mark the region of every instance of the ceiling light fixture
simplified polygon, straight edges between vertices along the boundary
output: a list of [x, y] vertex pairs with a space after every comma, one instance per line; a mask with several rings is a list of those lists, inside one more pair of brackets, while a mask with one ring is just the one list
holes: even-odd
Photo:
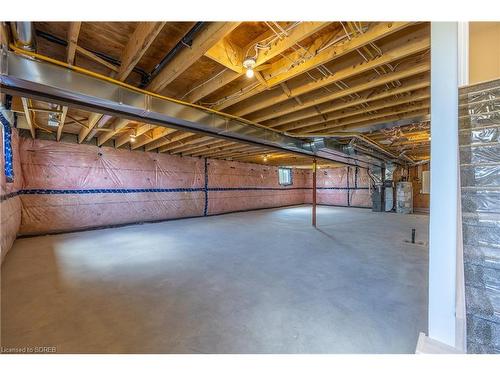
[[254, 57], [246, 57], [243, 62], [243, 66], [246, 70], [246, 73], [245, 73], [248, 78], [252, 78], [254, 75], [254, 70], [256, 63], [256, 61]]

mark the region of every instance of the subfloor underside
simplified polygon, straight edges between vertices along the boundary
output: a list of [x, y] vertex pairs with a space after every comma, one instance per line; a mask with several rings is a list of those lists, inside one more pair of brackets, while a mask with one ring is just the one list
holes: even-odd
[[[418, 333], [427, 329], [427, 216], [374, 213], [367, 209], [318, 207], [318, 230], [310, 227], [311, 208], [307, 206], [290, 207], [67, 234], [17, 239], [2, 265], [1, 347], [57, 347], [57, 352], [86, 353], [411, 353], [415, 351]], [[416, 228], [417, 240], [426, 244], [408, 244], [412, 228]]]

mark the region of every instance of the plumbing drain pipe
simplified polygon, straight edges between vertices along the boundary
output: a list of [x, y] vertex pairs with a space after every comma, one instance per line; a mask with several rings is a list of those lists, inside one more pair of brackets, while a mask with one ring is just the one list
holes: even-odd
[[146, 88], [148, 85], [168, 63], [179, 53], [181, 49], [186, 48], [191, 48], [192, 43], [194, 38], [199, 31], [205, 26], [206, 22], [197, 22], [186, 34], [162, 59], [153, 69], [150, 73], [145, 81], [141, 83], [140, 88]]

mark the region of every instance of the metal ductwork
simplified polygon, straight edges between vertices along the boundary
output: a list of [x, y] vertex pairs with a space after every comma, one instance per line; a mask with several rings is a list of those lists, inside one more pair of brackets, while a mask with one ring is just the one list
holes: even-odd
[[307, 141], [282, 134], [259, 125], [237, 117], [151, 93], [77, 67], [70, 67], [66, 64], [38, 55], [17, 50], [17, 52], [2, 51], [0, 57], [0, 86], [3, 92], [56, 104], [79, 108], [84, 110], [196, 133], [282, 150], [297, 154], [315, 157], [330, 161], [366, 168], [384, 166], [384, 161], [375, 157], [362, 154], [333, 140], [325, 139], [317, 141]]
[[[347, 154], [350, 155], [356, 154], [355, 150], [363, 151], [367, 150], [366, 154], [370, 154], [379, 159], [390, 162], [395, 162], [399, 164], [408, 164], [406, 163], [414, 164], [413, 160], [404, 154], [396, 155], [384, 148], [383, 146], [360, 133], [348, 132], [336, 132], [338, 133], [320, 134], [287, 134], [297, 138], [311, 138], [316, 139], [316, 142], [321, 142], [326, 147], [338, 149]], [[349, 145], [342, 144], [338, 142], [338, 139], [350, 139]], [[403, 159], [405, 163], [403, 163], [398, 159]], [[362, 143], [361, 147], [356, 142]]]
[[358, 155], [357, 151], [354, 148], [351, 144], [343, 144], [332, 138], [320, 137], [322, 138], [316, 138], [312, 140], [311, 145], [313, 151], [317, 152], [326, 149], [330, 150], [334, 150], [341, 153], [346, 155], [353, 156]]
[[36, 47], [35, 30], [33, 26], [32, 22], [10, 22], [10, 26], [15, 46], [24, 50], [29, 51], [36, 51]]

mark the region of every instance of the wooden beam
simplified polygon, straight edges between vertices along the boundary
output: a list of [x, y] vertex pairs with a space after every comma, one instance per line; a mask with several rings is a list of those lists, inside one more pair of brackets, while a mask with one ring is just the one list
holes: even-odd
[[87, 128], [87, 124], [83, 122], [85, 121], [88, 122], [89, 120], [89, 118], [78, 119], [68, 114], [65, 116], [71, 121], [67, 121], [66, 124], [77, 124], [85, 128]]
[[32, 117], [29, 108], [31, 105], [31, 100], [23, 97], [22, 99], [21, 97], [23, 109], [30, 131], [32, 138], [35, 139], [36, 135], [34, 122]]
[[407, 114], [419, 111], [421, 112], [424, 110], [428, 112], [429, 105], [430, 105], [428, 101], [425, 102], [410, 106], [406, 106], [399, 109], [392, 109], [371, 115], [359, 116], [341, 121], [337, 121], [327, 122], [323, 124], [301, 129], [297, 132], [301, 134], [308, 133], [319, 133], [317, 132], [325, 133], [333, 131], [343, 131], [355, 129], [364, 126], [383, 122], [399, 120], [403, 118], [414, 117]]
[[393, 107], [400, 105], [429, 99], [430, 95], [429, 90], [424, 90], [402, 97], [403, 98], [395, 99], [385, 100], [360, 109], [352, 109], [348, 111], [344, 110], [331, 112], [325, 119], [321, 116], [312, 117], [308, 119], [296, 123], [288, 124], [285, 126], [279, 128], [280, 131], [294, 131], [299, 129], [331, 122], [332, 121], [338, 121], [345, 118], [370, 112]]
[[212, 93], [225, 86], [236, 79], [242, 76], [241, 74], [228, 69], [212, 79], [208, 80], [202, 85], [198, 88], [190, 92], [184, 99], [185, 100], [192, 103], [195, 103]]
[[118, 67], [112, 64], [93, 53], [80, 46], [76, 45], [76, 51], [81, 54], [104, 66], [116, 73], [118, 71]]
[[373, 60], [365, 61], [336, 71], [331, 75], [305, 84], [298, 87], [293, 90], [289, 89], [285, 82], [280, 83], [284, 92], [273, 91], [263, 99], [256, 98], [252, 99], [252, 103], [246, 101], [235, 107], [230, 113], [239, 116], [243, 116], [264, 109], [282, 102], [292, 97], [297, 97], [332, 84], [370, 71], [381, 66], [392, 63], [395, 61], [420, 53], [430, 48], [430, 39], [427, 36], [423, 37], [414, 37], [406, 39], [403, 45], [390, 51], [386, 52], [381, 56]]
[[[170, 153], [176, 154], [180, 154], [184, 155], [189, 156], [194, 152], [200, 149], [207, 148], [212, 148], [219, 145], [224, 143], [231, 144], [230, 142], [224, 140], [216, 139], [209, 137], [205, 137], [203, 138], [198, 138], [197, 140], [189, 142], [189, 144], [185, 144], [180, 146], [174, 147], [170, 149]], [[165, 150], [163, 147], [159, 152], [164, 152]], [[168, 145], [164, 147], [171, 146]]]
[[295, 45], [297, 43], [320, 31], [327, 26], [331, 24], [330, 22], [302, 22], [290, 31], [288, 36], [277, 40], [267, 49], [263, 51], [257, 56], [256, 67], [263, 64], [278, 56]]
[[227, 159], [236, 160], [242, 158], [247, 158], [252, 156], [265, 154], [266, 155], [270, 155], [272, 151], [267, 150], [263, 150], [257, 147], [253, 147], [255, 148], [251, 148], [243, 150], [235, 151], [231, 153], [217, 154], [212, 155], [206, 157], [214, 158]]
[[182, 49], [162, 70], [152, 81], [147, 88], [150, 91], [159, 92], [175, 79], [193, 64], [220, 40], [226, 36], [238, 26], [240, 22], [211, 22], [195, 37], [191, 47]]
[[65, 122], [68, 110], [68, 108], [67, 106], [63, 106], [62, 108], [62, 112], [60, 116], [60, 120], [57, 131], [57, 135], [56, 137], [57, 141], [61, 141], [60, 140]]
[[350, 124], [345, 126], [341, 129], [337, 129], [334, 131], [343, 130], [341, 131], [348, 130], [356, 130], [365, 127], [377, 124], [382, 124], [407, 119], [417, 118], [429, 115], [429, 108], [425, 108], [420, 110], [405, 112], [398, 114], [388, 116], [375, 119], [371, 119], [357, 123]]
[[255, 70], [254, 75], [255, 77], [262, 87], [269, 88], [269, 86], [266, 81], [262, 74], [260, 72], [256, 71]]
[[[380, 22], [365, 32], [354, 37], [348, 42], [337, 45], [320, 52], [318, 47], [313, 53], [314, 57], [307, 60], [300, 64], [296, 64], [291, 67], [289, 59], [282, 59], [273, 64], [271, 68], [263, 73], [265, 77], [269, 76], [268, 82], [271, 87], [281, 82], [286, 81], [304, 72], [315, 68], [332, 60], [340, 57], [359, 48], [383, 38], [414, 24], [414, 22]], [[285, 71], [282, 74], [276, 75], [279, 71]]]
[[103, 145], [104, 143], [110, 139], [118, 132], [127, 126], [130, 120], [122, 118], [116, 120], [109, 132], [102, 134], [98, 137], [97, 144], [99, 146]]
[[231, 156], [232, 159], [236, 161], [243, 159], [246, 159], [253, 156], [259, 155], [263, 156], [266, 155], [269, 159], [272, 155], [274, 157], [278, 152], [274, 150], [266, 149], [261, 149], [255, 151], [249, 152], [243, 155], [239, 155]]
[[62, 110], [57, 110], [49, 108], [30, 107], [29, 107], [28, 109], [31, 111], [36, 112], [53, 113], [61, 114], [62, 112]]
[[325, 103], [321, 105], [310, 107], [266, 121], [262, 123], [265, 126], [282, 130], [288, 130], [287, 125], [292, 125], [299, 121], [317, 116], [319, 114], [328, 118], [329, 113], [355, 106], [361, 105], [361, 104], [383, 99], [410, 92], [427, 88], [431, 85], [429, 80], [425, 79], [426, 80], [417, 80], [416, 83], [410, 82], [406, 82], [400, 87], [383, 90], [374, 93], [372, 90], [363, 92], [361, 98], [355, 100], [332, 102]]
[[254, 156], [259, 155], [269, 155], [273, 152], [269, 150], [257, 149], [250, 149], [248, 150], [236, 151], [232, 153], [220, 154], [209, 156], [212, 158], [226, 159], [230, 159], [236, 161]]
[[225, 154], [230, 153], [237, 150], [249, 148], [251, 147], [251, 145], [245, 144], [240, 144], [234, 143], [236, 144], [229, 145], [225, 145], [223, 144], [215, 147], [211, 147], [211, 148], [207, 150], [203, 150], [188, 154], [190, 155], [188, 156], [195, 156], [193, 157], [204, 155], [202, 156], [207, 156], [215, 154]]
[[428, 72], [429, 70], [429, 63], [423, 63], [402, 71], [401, 72], [397, 71], [385, 74], [368, 82], [355, 86], [334, 92], [311, 100], [302, 100], [303, 104], [299, 104], [293, 101], [284, 102], [270, 108], [264, 112], [257, 113], [253, 116], [248, 116], [248, 119], [255, 122], [260, 122], [285, 115], [294, 112], [301, 110], [305, 108], [312, 107], [337, 99], [395, 81], [412, 76]]
[[[275, 42], [268, 50], [264, 51], [257, 56], [256, 66], [260, 66], [268, 61], [284, 52], [295, 44], [319, 31], [329, 24], [325, 22], [302, 22], [301, 24], [290, 31], [288, 36]], [[223, 87], [241, 76], [245, 73], [243, 72], [238, 73], [230, 70], [223, 73], [212, 80], [208, 81], [203, 85], [189, 94], [186, 98], [187, 101], [194, 103]], [[256, 40], [252, 41], [249, 45], [244, 48], [244, 53], [249, 49], [254, 47], [256, 43], [264, 39], [264, 36], [260, 36]]]
[[189, 135], [191, 136], [187, 136], [184, 138], [180, 139], [173, 142], [170, 142], [160, 147], [159, 146], [158, 152], [163, 152], [170, 151], [170, 150], [182, 148], [189, 147], [192, 143], [201, 142], [199, 136], [197, 135]]
[[82, 143], [86, 138], [90, 132], [96, 125], [101, 119], [103, 116], [102, 114], [94, 113], [92, 113], [89, 118], [86, 126], [81, 128], [78, 137], [78, 143]]
[[281, 82], [280, 85], [282, 89], [283, 92], [287, 98], [290, 98], [292, 95], [292, 93], [289, 87], [286, 83], [287, 82]]
[[[161, 30], [166, 22], [141, 22], [137, 27], [126, 46], [120, 59], [121, 63], [120, 68], [112, 65], [90, 52], [78, 46], [77, 48], [79, 52], [100, 63], [106, 66], [114, 72], [113, 75], [119, 80], [123, 81], [125, 80]], [[92, 121], [89, 125], [89, 130], [81, 129], [79, 137], [79, 143], [83, 142], [84, 139], [92, 137], [98, 132], [93, 128], [101, 119], [104, 116], [100, 115], [101, 117]], [[98, 141], [103, 143], [117, 134], [127, 124], [125, 123], [122, 127], [113, 129], [116, 130], [100, 136]], [[105, 124], [110, 117], [103, 118], [103, 127]]]
[[199, 134], [194, 135], [168, 144], [159, 148], [158, 152], [163, 152], [170, 151], [170, 153], [177, 153], [192, 149], [198, 147], [209, 142], [213, 142], [213, 138], [205, 136], [201, 138]]
[[158, 139], [176, 131], [177, 130], [163, 127], [154, 127], [150, 132], [146, 133], [139, 137], [133, 142], [131, 144], [131, 149], [136, 149], [154, 141]]
[[[413, 24], [412, 22], [383, 22], [377, 24], [363, 34], [360, 34], [349, 41], [338, 45], [335, 45], [322, 51], [321, 49], [327, 41], [326, 37], [316, 39], [310, 49], [313, 57], [306, 59], [301, 51], [294, 52], [286, 58], [281, 59], [272, 64], [271, 68], [267, 69], [262, 72], [270, 88], [278, 84], [310, 70], [353, 51], [365, 45], [392, 34]], [[258, 93], [263, 91], [266, 87], [258, 87], [250, 92], [231, 98], [216, 106], [215, 109], [220, 110], [227, 108]], [[299, 64], [292, 64], [291, 61], [303, 61]]]
[[162, 147], [173, 142], [180, 141], [189, 137], [193, 135], [193, 133], [191, 133], [183, 131], [177, 131], [175, 132], [170, 134], [164, 137], [150, 143], [146, 145], [146, 151], [151, 151], [158, 148]]
[[153, 128], [153, 125], [146, 124], [142, 124], [133, 129], [132, 129], [124, 134], [115, 139], [115, 147], [117, 148], [131, 141], [131, 137], [132, 135], [136, 137], [138, 137], [142, 135]]
[[125, 47], [121, 56], [121, 64], [118, 70], [117, 77], [118, 80], [125, 80], [150, 46], [162, 29], [166, 22], [139, 22], [134, 32], [130, 37]]
[[68, 39], [67, 54], [67, 63], [72, 65], [74, 64], [74, 60], [77, 44], [79, 34], [82, 22], [70, 22], [67, 39]]
[[243, 56], [244, 52], [233, 43], [226, 37], [224, 37], [207, 51], [204, 56], [206, 56], [222, 65], [231, 70], [239, 74], [241, 74], [243, 71], [242, 61], [245, 56]]
[[[243, 162], [255, 163], [270, 166], [281, 166], [285, 165], [287, 166], [296, 165], [307, 166], [309, 170], [311, 167], [311, 162], [312, 158], [304, 156], [305, 157], [295, 156], [289, 153], [287, 154], [278, 155], [272, 154], [268, 154], [267, 161], [264, 162], [261, 155], [251, 155], [247, 157], [242, 157], [232, 160]], [[322, 162], [325, 163], [325, 161]]]

